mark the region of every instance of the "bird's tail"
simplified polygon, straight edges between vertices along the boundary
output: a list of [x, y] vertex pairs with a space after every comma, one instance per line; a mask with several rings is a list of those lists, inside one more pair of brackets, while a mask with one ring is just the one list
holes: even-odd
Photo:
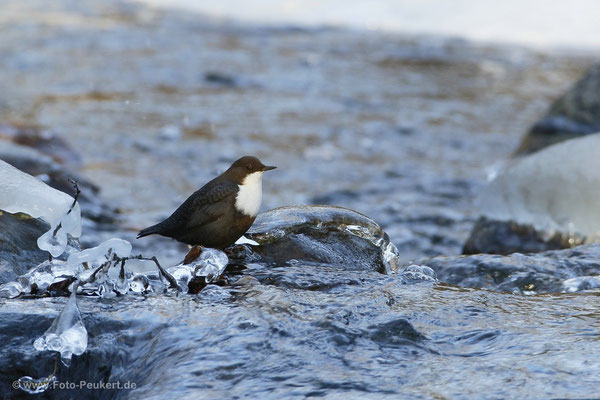
[[137, 239], [150, 235], [155, 234], [160, 234], [161, 230], [159, 224], [157, 224], [146, 228], [139, 231], [137, 235]]

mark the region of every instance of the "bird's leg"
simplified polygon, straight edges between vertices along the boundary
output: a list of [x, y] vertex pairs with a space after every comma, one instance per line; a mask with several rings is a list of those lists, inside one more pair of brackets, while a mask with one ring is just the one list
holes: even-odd
[[202, 254], [203, 250], [203, 246], [197, 245], [196, 245], [192, 247], [186, 255], [184, 259], [183, 264], [188, 264], [194, 261], [195, 260]]

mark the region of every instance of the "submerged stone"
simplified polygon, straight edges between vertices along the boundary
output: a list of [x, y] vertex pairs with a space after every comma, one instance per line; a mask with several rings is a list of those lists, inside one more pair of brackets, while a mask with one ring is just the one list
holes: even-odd
[[465, 256], [441, 256], [426, 260], [419, 260], [420, 264], [429, 266], [435, 271], [439, 280], [443, 282], [464, 287], [479, 288], [486, 288], [503, 292], [534, 293], [558, 293], [568, 291], [584, 290], [594, 287], [595, 279], [588, 278], [587, 280], [578, 279], [575, 284], [574, 278], [591, 277], [600, 275], [600, 244], [590, 244], [575, 247], [571, 249], [546, 251], [538, 254], [525, 254], [515, 253], [508, 256], [485, 254]]
[[536, 230], [533, 226], [526, 224], [522, 224], [512, 221], [501, 221], [480, 217], [476, 222], [469, 237], [465, 243], [463, 249], [463, 254], [477, 254], [481, 253], [498, 254], [506, 255], [517, 252], [528, 253], [535, 253], [550, 250], [555, 250], [568, 248], [585, 243], [585, 237], [576, 234], [566, 233], [562, 233], [557, 231], [547, 232]]
[[276, 263], [286, 263], [292, 260], [338, 265], [350, 270], [376, 271], [388, 274], [396, 272], [398, 268], [398, 251], [382, 228], [372, 220], [362, 214], [345, 208], [330, 206], [288, 206], [274, 209], [258, 215], [254, 224], [246, 236], [260, 244], [254, 251], [266, 261]]

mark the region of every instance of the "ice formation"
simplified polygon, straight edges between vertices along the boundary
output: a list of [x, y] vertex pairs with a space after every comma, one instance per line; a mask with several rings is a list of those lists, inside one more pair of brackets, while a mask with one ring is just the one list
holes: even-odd
[[99, 266], [107, 261], [107, 256], [109, 252], [119, 257], [126, 257], [130, 255], [132, 248], [131, 243], [125, 240], [117, 238], [112, 238], [95, 247], [84, 250], [78, 253], [71, 254], [67, 260], [66, 264], [67, 268], [72, 268], [85, 263], [94, 266]]
[[191, 263], [194, 272], [194, 276], [198, 277], [200, 276], [205, 277], [207, 283], [216, 281], [223, 272], [228, 264], [229, 260], [226, 254], [222, 251], [210, 248], [204, 248], [199, 257]]
[[65, 366], [69, 366], [71, 361], [72, 355], [80, 355], [84, 353], [87, 347], [88, 342], [87, 331], [83, 323], [77, 304], [75, 290], [61, 312], [46, 332], [33, 343], [36, 350], [41, 351], [47, 350], [52, 351], [58, 351], [61, 355], [61, 360]]
[[148, 279], [145, 275], [141, 274], [136, 274], [131, 280], [129, 283], [129, 290], [134, 293], [139, 294], [143, 293], [149, 289], [150, 283]]
[[33, 378], [29, 376], [24, 376], [18, 379], [19, 389], [20, 389], [30, 394], [38, 394], [43, 392], [47, 390], [50, 386], [56, 379], [53, 373], [51, 376], [40, 378]]
[[[112, 268], [117, 262], [114, 257], [124, 258], [130, 255], [132, 247], [131, 243], [125, 240], [117, 238], [112, 238], [96, 246], [70, 255], [66, 263], [66, 268], [75, 271], [80, 270], [84, 264], [88, 267], [79, 274], [78, 279], [82, 282], [81, 291], [87, 294], [98, 295], [105, 298], [115, 297], [118, 293], [122, 295], [127, 294], [129, 285], [128, 278], [131, 274], [126, 272], [123, 265], [121, 268]], [[104, 265], [100, 272], [96, 270]]]
[[580, 138], [569, 140], [549, 147], [536, 153], [517, 160], [500, 172], [480, 197], [478, 203], [484, 215], [497, 220], [512, 220], [520, 223], [532, 225], [541, 230], [556, 230], [572, 233], [579, 233], [597, 239], [600, 235], [600, 208], [598, 204], [600, 197], [600, 134], [594, 134]]
[[[47, 251], [54, 257], [60, 256], [65, 250], [67, 246], [68, 234], [77, 237], [80, 235], [81, 231], [80, 220], [80, 216], [71, 211], [72, 212], [67, 211], [60, 220], [58, 226], [51, 226], [51, 229], [38, 238], [37, 243], [39, 248]], [[76, 235], [73, 233], [79, 233]]]
[[438, 283], [437, 277], [435, 272], [432, 268], [423, 265], [411, 264], [404, 269], [400, 274], [404, 281], [409, 282], [415, 282], [420, 281]]
[[242, 236], [234, 243], [238, 245], [247, 244], [254, 246], [258, 246], [259, 244], [259, 243], [244, 236]]
[[23, 275], [17, 278], [17, 282], [22, 286], [24, 292], [31, 292], [32, 287], [36, 287], [38, 291], [43, 292], [47, 290], [50, 285], [77, 276], [82, 269], [75, 270], [67, 267], [64, 261], [54, 259], [51, 261], [45, 261], [33, 268]]
[[[48, 250], [55, 258], [64, 252], [67, 242], [67, 234], [76, 237], [81, 236], [80, 209], [77, 203], [69, 213], [74, 200], [71, 196], [52, 188], [36, 178], [17, 169], [4, 161], [0, 160], [0, 203], [0, 210], [12, 213], [21, 212], [46, 221], [52, 228], [38, 239], [38, 246], [43, 250]], [[60, 226], [55, 235], [53, 234], [60, 222]]]
[[228, 264], [229, 260], [226, 254], [222, 251], [210, 248], [203, 248], [201, 254], [194, 260], [188, 264], [182, 264], [169, 268], [168, 271], [182, 288], [186, 289], [189, 282], [195, 277], [204, 277], [207, 283], [216, 281], [224, 271]]

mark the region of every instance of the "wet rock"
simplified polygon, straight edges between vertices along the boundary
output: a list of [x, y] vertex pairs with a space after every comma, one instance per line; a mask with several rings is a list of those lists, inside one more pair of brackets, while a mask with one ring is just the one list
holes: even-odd
[[299, 262], [293, 259], [286, 266], [268, 265], [266, 269], [264, 264], [249, 264], [245, 272], [255, 278], [264, 285], [270, 285], [282, 288], [325, 292], [342, 287], [359, 287], [364, 284], [373, 282], [376, 278], [372, 275], [382, 276], [377, 272], [351, 273], [342, 265], [336, 265], [311, 262]]
[[531, 128], [522, 141], [516, 153], [520, 155], [534, 152], [555, 143], [600, 131], [600, 63], [590, 69], [574, 86], [552, 104], [547, 114]]
[[391, 347], [399, 347], [408, 345], [425, 340], [426, 339], [424, 335], [417, 331], [410, 322], [403, 318], [402, 318], [379, 325], [371, 326], [372, 331], [371, 338], [374, 342], [382, 346]]
[[37, 239], [49, 229], [49, 225], [38, 219], [32, 218], [25, 214], [12, 214], [5, 212], [0, 212], [0, 284], [16, 280], [17, 277], [25, 273], [31, 268], [48, 259], [48, 253], [39, 249], [37, 245]]
[[438, 257], [420, 262], [420, 264], [427, 265], [435, 271], [440, 281], [464, 287], [479, 288], [486, 288], [506, 292], [533, 293], [553, 293], [569, 291], [573, 291], [577, 288], [585, 289], [591, 286], [585, 282], [574, 284], [573, 278], [600, 275], [600, 245], [596, 244], [576, 246], [572, 249], [547, 251], [537, 254], [524, 255], [519, 253], [515, 253], [508, 256], [484, 254], [452, 257]]
[[[49, 256], [48, 252], [39, 249], [37, 243], [38, 238], [51, 228], [48, 224], [39, 219], [33, 218], [26, 214], [19, 213], [14, 215], [0, 210], [0, 284], [15, 281], [17, 277], [24, 274], [30, 269], [47, 260]], [[70, 249], [79, 249], [80, 247], [78, 240], [70, 237], [69, 242]]]
[[258, 215], [254, 224], [246, 236], [260, 244], [254, 251], [268, 263], [287, 263], [291, 260], [336, 265], [348, 270], [376, 271], [389, 274], [398, 271], [398, 253], [396, 248], [390, 241], [388, 236], [377, 223], [365, 216], [349, 209], [331, 206], [291, 206], [274, 209]]
[[463, 254], [473, 254], [484, 253], [505, 255], [517, 252], [530, 253], [535, 253], [544, 251], [570, 248], [584, 243], [585, 237], [580, 235], [557, 232], [545, 232], [537, 230], [532, 226], [527, 224], [522, 224], [512, 221], [502, 221], [489, 219], [485, 217], [480, 217], [475, 224], [472, 231], [463, 248]]
[[536, 252], [551, 249], [567, 248], [583, 243], [600, 242], [600, 209], [597, 204], [600, 193], [600, 158], [597, 151], [600, 145], [600, 134], [593, 134], [554, 145], [533, 154], [512, 161], [508, 166], [501, 170], [479, 197], [477, 201], [483, 217], [478, 220], [464, 247], [464, 252], [469, 254], [478, 252], [507, 254], [513, 252]]

